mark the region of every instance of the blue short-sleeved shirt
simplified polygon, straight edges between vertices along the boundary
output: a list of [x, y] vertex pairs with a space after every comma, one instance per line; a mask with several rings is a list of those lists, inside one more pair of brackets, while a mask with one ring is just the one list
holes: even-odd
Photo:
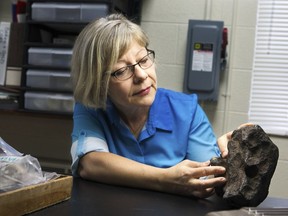
[[219, 156], [219, 150], [217, 146], [216, 139], [210, 124], [204, 112], [198, 104], [196, 94], [189, 95], [165, 89], [158, 88], [155, 99], [150, 109], [148, 118], [145, 126], [137, 139], [133, 135], [119, 116], [113, 104], [109, 103], [106, 110], [88, 108], [78, 103], [75, 104], [73, 119], [74, 119], [74, 126], [72, 136], [73, 145], [71, 149], [72, 161], [72, 173], [76, 175], [79, 159], [88, 152], [95, 151], [109, 152], [146, 164], [163, 168], [173, 166], [185, 159], [189, 159], [195, 161], [206, 161], [210, 159], [214, 156]]

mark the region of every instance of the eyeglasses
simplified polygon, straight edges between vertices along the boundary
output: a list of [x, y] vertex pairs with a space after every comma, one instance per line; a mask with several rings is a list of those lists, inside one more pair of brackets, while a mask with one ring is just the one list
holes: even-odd
[[131, 65], [128, 65], [119, 69], [114, 72], [111, 73], [111, 77], [112, 76], [121, 81], [127, 80], [128, 79], [132, 77], [135, 71], [135, 66], [139, 65], [143, 70], [147, 69], [153, 65], [155, 58], [155, 52], [152, 50], [147, 50], [148, 52], [149, 53], [145, 56], [135, 64]]

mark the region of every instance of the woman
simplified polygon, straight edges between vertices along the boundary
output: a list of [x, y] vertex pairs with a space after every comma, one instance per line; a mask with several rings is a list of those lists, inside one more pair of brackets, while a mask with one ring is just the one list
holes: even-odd
[[[218, 166], [209, 166], [209, 159], [220, 154], [214, 134], [206, 115], [197, 103], [196, 95], [188, 95], [164, 89], [158, 88], [154, 62], [155, 52], [149, 48], [148, 38], [139, 26], [127, 20], [123, 15], [113, 14], [91, 23], [80, 33], [75, 43], [72, 60], [72, 73], [75, 99], [74, 122], [71, 153], [73, 158], [72, 167], [73, 175], [100, 182], [155, 190], [169, 193], [200, 197], [209, 197], [213, 192], [214, 187], [224, 184], [226, 180], [222, 177], [206, 178], [208, 176], [225, 174], [225, 168]], [[227, 153], [226, 147], [230, 132], [217, 141], [221, 152], [224, 157]]]

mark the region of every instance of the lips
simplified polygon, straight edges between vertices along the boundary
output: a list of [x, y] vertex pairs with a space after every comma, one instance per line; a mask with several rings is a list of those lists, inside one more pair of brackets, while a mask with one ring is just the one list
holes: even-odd
[[133, 94], [134, 97], [136, 95], [140, 95], [144, 96], [149, 94], [151, 86], [150, 86], [146, 88], [141, 90], [140, 91]]

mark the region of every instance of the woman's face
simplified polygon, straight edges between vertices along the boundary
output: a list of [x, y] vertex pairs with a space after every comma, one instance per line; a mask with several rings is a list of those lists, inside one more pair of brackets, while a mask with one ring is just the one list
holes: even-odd
[[[123, 112], [129, 112], [133, 109], [136, 108], [150, 107], [154, 100], [156, 92], [157, 86], [157, 81], [155, 69], [155, 63], [152, 66], [144, 70], [138, 64], [134, 68], [134, 73], [132, 77], [126, 80], [122, 81], [118, 80], [117, 78], [112, 76], [110, 79], [109, 87], [109, 91], [108, 95], [110, 99], [117, 108]], [[115, 71], [128, 65], [132, 65], [138, 63], [141, 59], [147, 55], [147, 51], [145, 47], [139, 45], [138, 43], [134, 42], [131, 47], [118, 61], [112, 70]]]

